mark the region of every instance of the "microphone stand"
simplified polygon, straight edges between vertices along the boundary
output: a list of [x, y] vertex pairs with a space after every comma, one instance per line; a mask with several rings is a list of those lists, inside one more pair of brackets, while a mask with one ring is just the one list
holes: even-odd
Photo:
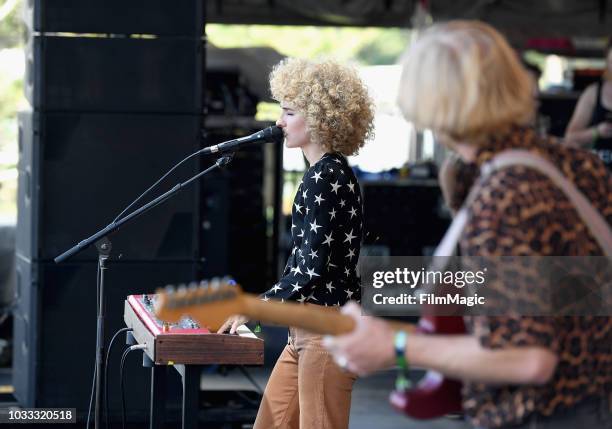
[[112, 248], [108, 235], [116, 231], [124, 224], [172, 197], [181, 190], [203, 176], [216, 169], [224, 167], [230, 163], [233, 157], [231, 153], [218, 159], [215, 164], [184, 182], [178, 184], [168, 191], [124, 217], [112, 223], [53, 259], [56, 263], [60, 263], [88, 247], [94, 242], [98, 252], [97, 299], [96, 357], [95, 378], [95, 408], [94, 429], [101, 429], [102, 406], [104, 371], [104, 336], [105, 302], [104, 287], [106, 271], [108, 270], [107, 264]]

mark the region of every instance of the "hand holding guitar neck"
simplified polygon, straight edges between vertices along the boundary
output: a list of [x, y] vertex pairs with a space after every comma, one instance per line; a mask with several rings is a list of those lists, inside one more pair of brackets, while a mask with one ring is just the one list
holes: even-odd
[[[338, 335], [351, 332], [354, 328], [355, 322], [351, 317], [341, 314], [336, 307], [326, 307], [288, 302], [261, 301], [257, 295], [244, 293], [239, 285], [230, 280], [222, 279], [202, 283], [196, 287], [167, 288], [158, 292], [156, 311], [157, 317], [164, 321], [175, 322], [181, 319], [186, 314], [198, 321], [201, 325], [206, 326], [213, 332], [217, 332], [229, 317], [235, 315], [241, 315], [252, 320], [259, 320], [275, 324], [302, 328], [317, 334], [328, 335]], [[411, 332], [417, 330], [414, 325], [395, 322], [389, 322], [398, 328]]]

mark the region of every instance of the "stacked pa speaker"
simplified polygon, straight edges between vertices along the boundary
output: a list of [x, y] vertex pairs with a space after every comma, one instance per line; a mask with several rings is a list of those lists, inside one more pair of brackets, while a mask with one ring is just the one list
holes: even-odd
[[[440, 189], [435, 182], [423, 181], [402, 180], [394, 182], [366, 182], [363, 186], [365, 222], [365, 230], [367, 234], [364, 241], [367, 246], [382, 246], [385, 252], [392, 256], [413, 256], [430, 255], [442, 238], [449, 224], [441, 209], [442, 197]], [[398, 229], [402, 231], [401, 235], [397, 233]]]
[[[58, 265], [52, 259], [110, 222], [134, 199], [175, 163], [201, 146], [204, 82], [203, 1], [129, 0], [30, 0], [26, 2], [27, 56], [25, 92], [32, 109], [19, 115], [19, 163], [16, 308], [14, 315], [14, 389], [20, 405], [31, 407], [76, 407], [80, 415], [87, 411], [94, 365], [96, 322], [96, 252], [93, 247]], [[201, 228], [200, 188], [197, 184], [128, 224], [110, 237], [113, 246], [106, 285], [106, 345], [114, 332], [122, 326], [123, 301], [128, 294], [151, 292], [164, 284], [190, 281], [198, 275], [202, 258], [199, 235]], [[126, 385], [129, 410], [142, 416], [148, 406], [148, 376], [136, 358], [128, 364]], [[143, 202], [196, 173], [200, 167], [197, 161], [185, 164]], [[119, 396], [115, 390], [110, 394], [112, 410], [119, 408]]]

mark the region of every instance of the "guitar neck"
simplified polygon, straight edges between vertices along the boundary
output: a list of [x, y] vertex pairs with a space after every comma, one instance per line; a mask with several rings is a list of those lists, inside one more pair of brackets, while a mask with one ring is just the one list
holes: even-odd
[[[264, 301], [253, 295], [244, 294], [242, 298], [244, 307], [242, 314], [251, 319], [286, 326], [301, 328], [314, 333], [324, 335], [340, 335], [350, 333], [355, 327], [355, 320], [351, 317], [340, 313], [336, 307], [326, 307], [309, 304], [300, 304], [293, 302]], [[416, 325], [392, 321], [386, 321], [396, 329], [410, 332], [416, 331]]]

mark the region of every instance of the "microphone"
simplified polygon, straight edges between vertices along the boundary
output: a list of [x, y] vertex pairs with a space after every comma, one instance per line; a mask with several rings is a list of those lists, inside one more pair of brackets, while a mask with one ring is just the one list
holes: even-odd
[[271, 142], [276, 143], [282, 143], [284, 136], [282, 129], [277, 126], [271, 126], [248, 136], [224, 142], [201, 149], [198, 153], [204, 155], [219, 153], [235, 150], [242, 146], [260, 142], [265, 143]]

